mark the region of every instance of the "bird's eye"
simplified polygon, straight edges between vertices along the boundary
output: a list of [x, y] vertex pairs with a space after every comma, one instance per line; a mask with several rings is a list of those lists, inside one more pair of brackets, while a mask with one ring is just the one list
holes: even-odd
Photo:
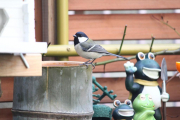
[[152, 96], [150, 94], [148, 97], [151, 102], [152, 100]]
[[148, 53], [148, 58], [154, 60], [155, 58], [154, 54], [152, 53]]
[[115, 100], [113, 105], [116, 107], [117, 107], [122, 103], [118, 100]]
[[144, 60], [145, 59], [145, 55], [141, 52], [138, 53], [138, 57], [140, 60]]
[[130, 105], [131, 105], [131, 102], [128, 98], [126, 101], [125, 99], [125, 104]]
[[140, 98], [143, 102], [145, 100], [145, 96], [146, 95], [142, 94], [141, 93]]

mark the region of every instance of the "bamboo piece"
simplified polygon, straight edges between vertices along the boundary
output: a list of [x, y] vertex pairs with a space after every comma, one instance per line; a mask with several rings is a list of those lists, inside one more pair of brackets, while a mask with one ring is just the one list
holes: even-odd
[[[67, 45], [69, 40], [69, 34], [68, 19], [69, 21], [68, 16], [68, 0], [57, 0], [57, 43], [60, 45]], [[60, 60], [62, 61], [66, 61], [69, 59], [66, 57], [61, 57]]]
[[16, 77], [14, 81], [13, 110], [12, 108], [13, 116], [13, 120], [25, 120], [29, 119], [34, 120], [45, 119], [58, 120], [56, 119], [67, 120], [91, 120], [93, 115], [92, 100], [92, 66], [88, 64], [88, 69], [85, 65], [80, 67], [81, 62], [70, 62], [66, 61], [62, 62], [54, 61], [43, 61], [42, 76], [40, 77]]
[[[74, 45], [50, 45], [48, 48], [48, 52], [44, 55], [47, 56], [76, 56], [78, 55], [75, 50], [74, 47]], [[142, 44], [144, 45], [136, 44], [125, 44], [124, 43], [123, 48], [121, 51], [121, 55], [135, 55], [140, 51], [144, 53], [150, 52], [149, 51], [150, 45], [148, 44]], [[153, 47], [153, 52], [163, 51], [167, 49], [168, 50], [174, 50], [179, 49], [180, 44], [154, 44]], [[102, 45], [102, 47], [104, 47], [107, 51], [112, 53], [117, 54], [119, 49], [119, 45]]]

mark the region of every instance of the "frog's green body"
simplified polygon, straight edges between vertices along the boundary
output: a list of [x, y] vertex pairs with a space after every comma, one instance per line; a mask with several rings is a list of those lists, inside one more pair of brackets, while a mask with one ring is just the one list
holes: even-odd
[[154, 107], [155, 107], [153, 102], [151, 96], [147, 94], [146, 95], [142, 94], [139, 94], [135, 99], [133, 103], [133, 109], [135, 110], [135, 114], [133, 120], [157, 120], [154, 118], [155, 110], [154, 112]]

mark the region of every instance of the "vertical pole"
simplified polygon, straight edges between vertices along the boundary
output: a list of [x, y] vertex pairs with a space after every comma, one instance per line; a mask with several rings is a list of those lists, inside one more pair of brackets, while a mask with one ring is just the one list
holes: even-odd
[[1, 78], [0, 80], [0, 99], [2, 95], [1, 83]]
[[[62, 45], [67, 45], [69, 40], [68, 35], [69, 37], [68, 28], [69, 30], [68, 21], [68, 0], [57, 0], [57, 44]], [[63, 61], [67, 61], [68, 59], [68, 57], [61, 57], [60, 60]]]
[[40, 0], [34, 0], [35, 4], [35, 34], [36, 42], [42, 42], [42, 1]]

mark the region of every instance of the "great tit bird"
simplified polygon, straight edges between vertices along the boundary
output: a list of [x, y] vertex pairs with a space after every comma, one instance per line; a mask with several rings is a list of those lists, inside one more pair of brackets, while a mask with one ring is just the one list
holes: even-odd
[[89, 38], [88, 37], [84, 32], [77, 32], [74, 36], [73, 34], [74, 40], [74, 45], [75, 49], [78, 54], [79, 55], [84, 58], [89, 59], [89, 60], [82, 64], [90, 64], [94, 65], [92, 64], [94, 61], [94, 60], [103, 56], [114, 56], [123, 58], [127, 60], [128, 60], [127, 58], [114, 54], [110, 53], [101, 46], [97, 44], [92, 40]]

